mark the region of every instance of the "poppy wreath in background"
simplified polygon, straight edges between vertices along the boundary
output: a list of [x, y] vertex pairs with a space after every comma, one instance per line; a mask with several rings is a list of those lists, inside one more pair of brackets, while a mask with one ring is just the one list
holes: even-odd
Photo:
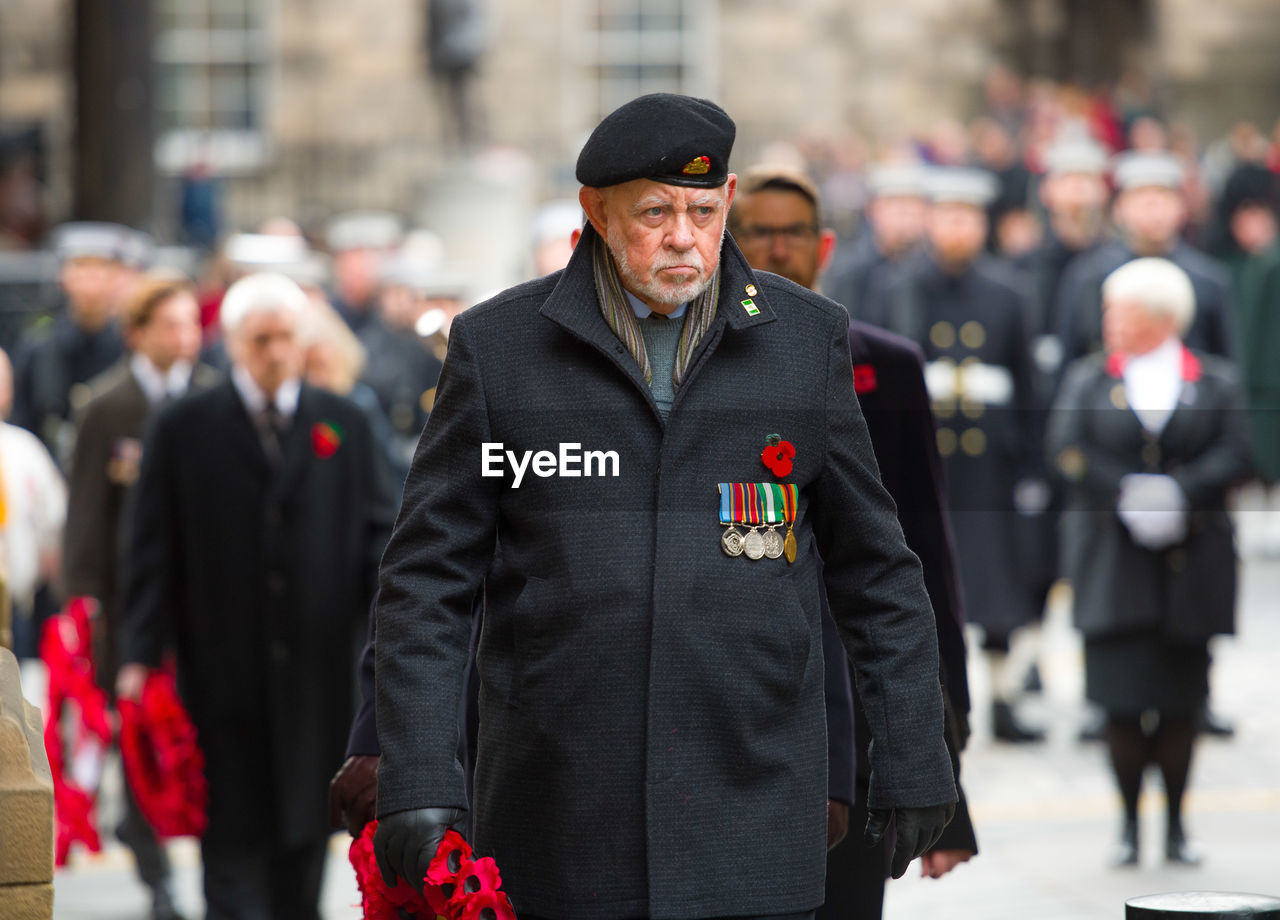
[[198, 746], [195, 728], [179, 699], [173, 674], [167, 670], [153, 670], [148, 675], [138, 701], [123, 699], [118, 701], [121, 724], [119, 741], [125, 774], [140, 810], [158, 836], [165, 838], [183, 836], [202, 836], [207, 826], [207, 783], [204, 773], [204, 755]]
[[70, 731], [75, 748], [88, 744], [105, 748], [110, 743], [112, 732], [105, 693], [97, 686], [90, 649], [89, 599], [76, 598], [69, 601], [65, 613], [49, 617], [43, 629], [40, 645], [40, 655], [48, 670], [48, 704], [44, 740], [53, 782], [56, 822], [55, 865], [65, 867], [73, 844], [80, 843], [92, 853], [102, 852], [95, 819], [96, 789], [92, 794], [79, 786], [73, 777], [67, 776], [64, 730]]
[[400, 920], [401, 911], [425, 920], [435, 917], [447, 920], [516, 920], [515, 913], [506, 894], [501, 891], [501, 877], [495, 861], [489, 856], [474, 860], [471, 848], [456, 831], [447, 832], [430, 864], [424, 880], [424, 893], [420, 894], [409, 885], [400, 883], [391, 888], [387, 887], [377, 866], [372, 842], [378, 821], [370, 821], [352, 844], [349, 854], [361, 893], [365, 920]]

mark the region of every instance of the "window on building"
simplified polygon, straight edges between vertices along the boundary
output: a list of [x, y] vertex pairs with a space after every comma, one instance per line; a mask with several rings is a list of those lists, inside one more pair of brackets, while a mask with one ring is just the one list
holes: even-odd
[[267, 23], [269, 0], [157, 0], [155, 36], [157, 161], [162, 168], [178, 171], [200, 160], [225, 171], [250, 168], [262, 162], [265, 146], [262, 124], [269, 49]]
[[584, 27], [580, 45], [582, 62], [589, 70], [597, 87], [596, 120], [641, 93], [674, 92], [702, 96], [715, 96], [718, 69], [716, 16], [717, 4], [714, 0], [581, 0]]

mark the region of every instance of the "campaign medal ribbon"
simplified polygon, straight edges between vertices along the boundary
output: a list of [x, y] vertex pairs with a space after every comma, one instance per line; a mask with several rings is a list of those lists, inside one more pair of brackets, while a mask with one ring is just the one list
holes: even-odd
[[[793, 484], [763, 483], [720, 483], [720, 523], [727, 528], [722, 537], [722, 547], [729, 556], [745, 555], [753, 560], [786, 556], [788, 563], [793, 563], [796, 555], [796, 542], [793, 532], [797, 503], [797, 487]], [[736, 524], [748, 527], [748, 532], [744, 535], [736, 529]], [[778, 531], [784, 523], [787, 527], [785, 539]]]
[[743, 541], [743, 535], [737, 531], [734, 525], [740, 522], [735, 514], [734, 504], [735, 494], [732, 483], [719, 483], [720, 497], [720, 523], [727, 528], [722, 535], [721, 541], [724, 552], [731, 557], [741, 556], [744, 550]]

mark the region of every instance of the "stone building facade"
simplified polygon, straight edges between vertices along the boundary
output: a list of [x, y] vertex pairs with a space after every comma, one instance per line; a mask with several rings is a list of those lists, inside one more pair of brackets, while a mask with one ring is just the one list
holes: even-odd
[[[1105, 80], [1125, 65], [1141, 65], [1204, 137], [1217, 136], [1237, 117], [1253, 117], [1268, 131], [1279, 112], [1280, 58], [1271, 51], [1280, 35], [1280, 5], [1266, 0], [944, 0], [610, 0], [475, 0], [488, 49], [466, 89], [477, 117], [470, 145], [458, 142], [444, 84], [429, 73], [424, 0], [154, 0], [157, 120], [157, 231], [164, 235], [173, 222], [173, 177], [196, 160], [207, 160], [226, 178], [229, 223], [245, 228], [272, 214], [291, 213], [310, 225], [345, 207], [386, 207], [412, 216], [440, 188], [524, 161], [535, 198], [570, 192], [576, 149], [600, 114], [637, 92], [663, 88], [718, 98], [740, 123], [738, 163], [748, 162], [775, 139], [815, 132], [837, 135], [849, 129], [881, 138], [919, 129], [941, 114], [971, 115], [985, 71], [998, 60], [1026, 73]], [[0, 8], [0, 135], [18, 125], [39, 124], [48, 143], [48, 208], [55, 219], [70, 213], [71, 80], [67, 36], [72, 0], [6, 0]], [[483, 145], [519, 151], [522, 156], [475, 153]]]

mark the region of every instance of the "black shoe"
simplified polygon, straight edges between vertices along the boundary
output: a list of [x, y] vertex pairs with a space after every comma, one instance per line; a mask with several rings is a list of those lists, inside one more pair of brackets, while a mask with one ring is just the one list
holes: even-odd
[[1126, 820], [1123, 827], [1121, 837], [1113, 854], [1109, 861], [1109, 865], [1113, 868], [1120, 868], [1135, 867], [1139, 865], [1139, 849], [1138, 826], [1136, 821]]
[[992, 703], [992, 713], [993, 735], [995, 739], [1006, 742], [1015, 743], [1036, 743], [1044, 741], [1045, 735], [1043, 731], [1026, 727], [1017, 720], [1009, 703], [1001, 701], [997, 701]]
[[1199, 866], [1203, 861], [1203, 856], [1193, 847], [1189, 844], [1181, 827], [1174, 825], [1168, 831], [1166, 837], [1166, 859], [1168, 863], [1191, 867]]
[[1199, 728], [1204, 734], [1221, 738], [1232, 738], [1235, 734], [1235, 725], [1228, 720], [1216, 714], [1206, 706], [1201, 715]]
[[1107, 720], [1102, 713], [1094, 711], [1089, 714], [1086, 721], [1080, 729], [1077, 737], [1079, 742], [1084, 743], [1100, 742], [1105, 740]]
[[1033, 662], [1025, 675], [1023, 682], [1023, 690], [1028, 693], [1035, 694], [1043, 692], [1043, 684], [1040, 672], [1037, 664]]
[[166, 881], [155, 886], [152, 890], [152, 909], [151, 916], [152, 920], [185, 920], [182, 914], [177, 910], [170, 883]]

